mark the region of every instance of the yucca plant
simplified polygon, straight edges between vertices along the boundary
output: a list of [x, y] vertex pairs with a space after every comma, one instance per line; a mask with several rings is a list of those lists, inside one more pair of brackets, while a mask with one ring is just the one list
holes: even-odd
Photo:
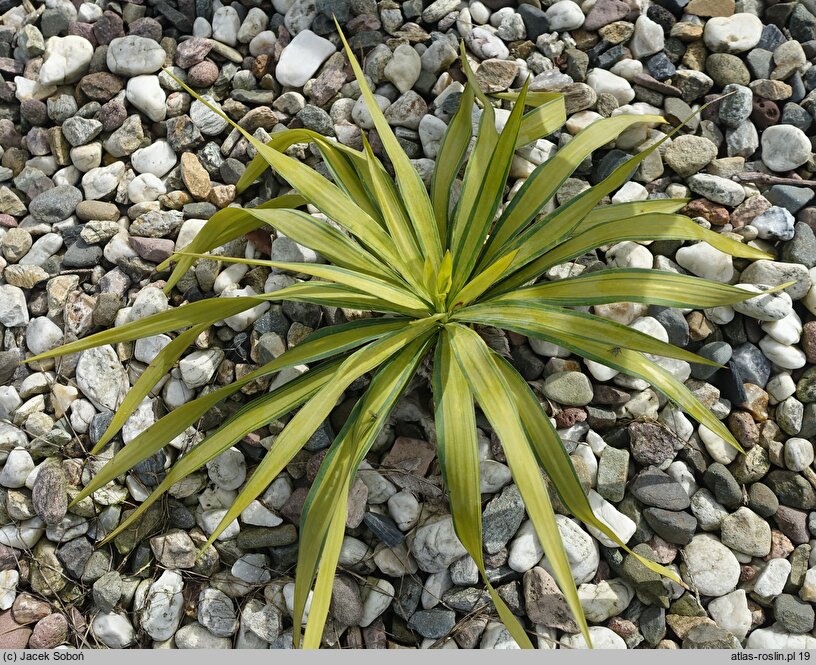
[[[316, 278], [264, 295], [196, 301], [65, 345], [34, 360], [183, 329], [137, 379], [91, 454], [97, 454], [111, 441], [133, 411], [199, 335], [214, 323], [268, 301], [295, 301], [364, 310], [382, 314], [320, 329], [279, 357], [226, 386], [207, 392], [171, 412], [113, 455], [74, 500], [82, 500], [161, 449], [214, 406], [258, 378], [308, 363], [311, 369], [249, 403], [175, 462], [162, 482], [105, 541], [132, 525], [176, 483], [225, 451], [249, 433], [295, 411], [211, 536], [208, 545], [283, 471], [356, 379], [373, 372], [370, 382], [335, 439], [308, 494], [301, 521], [294, 610], [294, 642], [313, 649], [320, 645], [345, 528], [348, 492], [359, 467], [424, 358], [432, 354], [438, 454], [456, 533], [479, 569], [499, 615], [520, 647], [533, 646], [523, 627], [487, 581], [482, 551], [481, 506], [475, 403], [501, 440], [511, 472], [556, 578], [588, 642], [589, 636], [542, 472], [575, 517], [627, 547], [593, 512], [561, 440], [537, 397], [516, 370], [481, 338], [478, 326], [492, 326], [561, 345], [577, 355], [649, 382], [678, 406], [738, 449], [731, 432], [679, 381], [649, 358], [650, 354], [710, 365], [710, 361], [627, 327], [573, 308], [625, 301], [684, 308], [708, 308], [734, 303], [756, 295], [729, 285], [669, 272], [615, 268], [554, 281], [537, 281], [548, 269], [620, 241], [682, 240], [705, 241], [724, 252], [747, 259], [772, 258], [764, 252], [707, 230], [677, 212], [687, 201], [668, 199], [596, 206], [621, 185], [658, 144], [629, 159], [598, 184], [549, 214], [540, 214], [565, 180], [588, 155], [638, 123], [666, 123], [662, 116], [626, 115], [600, 119], [576, 135], [557, 155], [537, 167], [505, 206], [502, 198], [515, 150], [559, 129], [567, 119], [561, 96], [527, 90], [488, 96], [481, 92], [462, 46], [461, 66], [468, 80], [439, 150], [429, 193], [380, 111], [359, 65], [343, 37], [345, 48], [381, 143], [396, 176], [393, 180], [364, 137], [362, 152], [303, 128], [281, 132], [265, 145], [233, 122], [257, 153], [237, 187], [242, 191], [270, 167], [298, 193], [283, 195], [253, 209], [225, 208], [212, 217], [188, 247], [158, 268], [176, 265], [165, 286], [168, 293], [199, 257], [264, 225], [321, 254], [328, 264], [287, 263], [213, 256], [220, 261], [237, 261]], [[301, 141], [316, 145], [332, 180], [284, 153]], [[502, 132], [497, 131], [494, 104], [513, 103]], [[300, 630], [309, 593], [315, 588], [303, 641]], [[679, 582], [676, 574], [643, 558], [644, 565]], [[481, 112], [474, 141], [472, 117], [479, 107]], [[312, 204], [322, 216], [296, 209]]]

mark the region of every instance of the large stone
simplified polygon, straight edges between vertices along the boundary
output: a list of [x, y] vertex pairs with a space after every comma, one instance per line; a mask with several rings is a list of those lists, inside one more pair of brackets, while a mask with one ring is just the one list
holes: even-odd
[[740, 572], [740, 565], [734, 554], [715, 537], [708, 534], [699, 534], [693, 538], [689, 544], [684, 547], [685, 565], [681, 568], [686, 582], [693, 585], [701, 594], [709, 596], [722, 596], [733, 590], [739, 580]]
[[57, 86], [77, 82], [86, 71], [91, 62], [94, 52], [93, 44], [83, 37], [73, 35], [62, 37], [53, 36], [47, 40], [43, 57], [43, 64], [39, 71], [38, 81], [41, 86]]
[[275, 73], [278, 82], [283, 85], [297, 88], [301, 87], [313, 76], [324, 61], [336, 51], [335, 46], [329, 41], [309, 30], [303, 30], [297, 34], [287, 46], [282, 51]]
[[124, 369], [112, 347], [108, 346], [102, 346], [83, 351], [76, 366], [76, 377], [77, 385], [82, 393], [100, 410], [108, 410], [115, 411], [121, 403], [129, 388], [129, 383]]
[[165, 570], [162, 574], [150, 587], [146, 595], [141, 615], [141, 625], [145, 632], [154, 640], [161, 641], [170, 639], [175, 633], [178, 628], [184, 613], [183, 583], [181, 575], [175, 571]]

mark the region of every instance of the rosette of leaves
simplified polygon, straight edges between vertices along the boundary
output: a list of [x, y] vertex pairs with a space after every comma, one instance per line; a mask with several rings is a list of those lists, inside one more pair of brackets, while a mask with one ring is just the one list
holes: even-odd
[[[374, 316], [323, 328], [256, 370], [174, 409], [114, 454], [74, 499], [79, 502], [164, 447], [212, 408], [256, 379], [308, 364], [309, 369], [250, 402], [178, 459], [152, 493], [106, 538], [107, 542], [141, 517], [169, 488], [256, 430], [284, 416], [293, 414], [209, 538], [208, 545], [286, 468], [355, 380], [371, 373], [370, 383], [334, 440], [309, 491], [302, 514], [294, 607], [294, 643], [313, 649], [320, 645], [345, 528], [348, 492], [359, 467], [424, 358], [431, 357], [439, 461], [456, 533], [478, 568], [499, 615], [520, 647], [533, 647], [525, 629], [488, 582], [483, 558], [476, 405], [498, 435], [514, 480], [557, 581], [588, 642], [589, 635], [542, 471], [575, 518], [629, 549], [592, 510], [562, 442], [537, 397], [519, 373], [480, 337], [479, 326], [492, 326], [556, 344], [581, 357], [647, 381], [680, 408], [739, 450], [732, 433], [678, 380], [651, 358], [658, 356], [711, 365], [711, 361], [620, 324], [584, 312], [583, 307], [624, 301], [682, 308], [707, 308], [728, 305], [756, 295], [733, 286], [661, 270], [607, 269], [552, 281], [541, 279], [549, 269], [616, 242], [665, 240], [704, 241], [727, 254], [747, 259], [773, 258], [760, 250], [708, 230], [678, 213], [687, 200], [659, 199], [599, 206], [603, 199], [620, 187], [659, 143], [628, 159], [598, 184], [551, 211], [542, 212], [571, 173], [592, 153], [639, 123], [666, 123], [659, 115], [621, 115], [597, 120], [531, 173], [507, 204], [503, 196], [515, 150], [559, 130], [566, 120], [561, 96], [522, 89], [489, 97], [481, 91], [462, 47], [461, 66], [468, 80], [442, 142], [428, 190], [387, 123], [352, 52], [342, 39], [393, 176], [363, 137], [360, 151], [303, 128], [283, 131], [264, 144], [202, 99], [246, 138], [256, 153], [237, 188], [244, 191], [269, 167], [295, 190], [249, 210], [231, 206], [216, 212], [187, 247], [158, 268], [176, 264], [165, 285], [168, 293], [200, 257], [242, 262], [313, 278], [258, 296], [202, 299], [75, 341], [29, 361], [180, 330], [137, 379], [91, 454], [109, 445], [133, 411], [203, 331], [218, 322], [268, 301], [291, 301], [370, 311]], [[206, 254], [265, 225], [323, 256], [326, 264], [249, 260]], [[287, 147], [311, 142], [321, 154], [330, 179], [285, 153]], [[499, 132], [495, 110], [502, 102], [513, 107]], [[643, 558], [644, 565], [679, 582], [675, 573]], [[302, 637], [304, 611], [311, 590], [315, 590]], [[319, 214], [301, 210], [309, 203]]]

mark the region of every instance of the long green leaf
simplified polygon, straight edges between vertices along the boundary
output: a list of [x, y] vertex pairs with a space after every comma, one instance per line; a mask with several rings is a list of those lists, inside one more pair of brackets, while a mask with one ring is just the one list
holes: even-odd
[[500, 438], [513, 477], [542, 546], [553, 569], [555, 578], [587, 643], [591, 646], [591, 639], [572, 573], [556, 522], [554, 512], [535, 457], [510, 390], [497, 363], [495, 355], [475, 331], [457, 324], [447, 324], [444, 329], [449, 336], [453, 353], [480, 407]]
[[[257, 208], [241, 209], [241, 216], [220, 219], [215, 227], [209, 226], [216, 217], [211, 218], [191, 243], [181, 251], [196, 254], [203, 254], [265, 224], [270, 226], [290, 239], [319, 253], [333, 264], [380, 277], [395, 284], [404, 284], [403, 280], [394, 272], [352, 239], [323, 220], [303, 212], [290, 209], [271, 209], [258, 206]], [[165, 262], [178, 261], [174, 274], [187, 269], [195, 260], [177, 253]], [[235, 210], [229, 207], [219, 212]]]
[[[343, 544], [348, 509], [346, 500], [340, 500], [333, 505], [330, 524], [322, 547], [318, 572], [304, 638], [303, 649], [319, 649], [332, 594], [336, 570]], [[296, 649], [300, 644], [301, 622], [296, 620], [293, 626], [293, 642]], [[303, 608], [296, 607], [295, 616], [301, 617], [305, 608], [305, 603]], [[349, 489], [348, 480], [340, 496], [348, 496]]]
[[215, 432], [196, 445], [173, 464], [162, 481], [142, 503], [99, 544], [110, 542], [120, 533], [139, 520], [149, 507], [159, 499], [175, 484], [220, 455], [249, 433], [262, 427], [301, 405], [330, 380], [339, 365], [339, 361], [330, 361], [301, 375], [246, 405], [229, 419]]
[[718, 363], [653, 337], [636, 329], [581, 311], [547, 305], [534, 299], [524, 300], [511, 299], [475, 305], [455, 312], [452, 318], [456, 320], [474, 322], [503, 328], [511, 326], [526, 317], [538, 327], [551, 333], [566, 336], [586, 337], [608, 345], [700, 364], [721, 367]]
[[[420, 315], [427, 313], [428, 303], [424, 302], [405, 289], [400, 288], [376, 277], [333, 265], [298, 262], [286, 262], [225, 256], [193, 254], [193, 258], [219, 260], [224, 262], [258, 266], [264, 266], [294, 273], [301, 273], [340, 284], [359, 291], [370, 294], [384, 301], [392, 303], [408, 310], [414, 310]], [[190, 254], [183, 252], [186, 256]]]
[[450, 300], [452, 309], [469, 304], [478, 298], [493, 285], [499, 276], [504, 273], [515, 258], [515, 253], [510, 253], [500, 258], [493, 264], [477, 275], [469, 282]]
[[363, 140], [369, 171], [369, 180], [371, 184], [373, 196], [381, 211], [387, 228], [398, 250], [402, 254], [406, 266], [405, 279], [409, 282], [421, 293], [429, 297], [426, 286], [421, 283], [423, 260], [414, 235], [413, 228], [393, 183], [381, 163], [375, 157], [367, 139], [363, 136]]
[[755, 260], [768, 257], [768, 254], [731, 238], [704, 228], [684, 215], [652, 213], [639, 216], [637, 225], [632, 224], [629, 220], [618, 220], [597, 225], [565, 242], [544, 254], [536, 265], [536, 269], [554, 266], [579, 256], [595, 248], [628, 240], [704, 240], [717, 249], [733, 256]]
[[513, 614], [488, 580], [483, 556], [480, 476], [476, 427], [473, 397], [465, 377], [453, 356], [448, 335], [444, 334], [437, 345], [433, 379], [437, 441], [440, 466], [448, 493], [452, 517], [456, 534], [471, 557], [475, 562], [500, 617], [517, 644], [523, 648], [534, 648], [519, 621]]
[[192, 345], [197, 337], [208, 328], [210, 324], [199, 324], [180, 334], [164, 347], [143, 372], [126, 395], [118, 409], [114, 413], [112, 418], [106, 430], [92, 449], [90, 454], [95, 455], [115, 436], [142, 401], [176, 362], [187, 348]]
[[377, 221], [362, 208], [344, 191], [337, 185], [332, 183], [310, 167], [261, 142], [241, 127], [220, 110], [201, 97], [180, 80], [175, 80], [195, 98], [238, 130], [271, 167], [280, 174], [302, 195], [328, 217], [349, 231], [380, 258], [394, 266], [401, 266], [402, 262], [392, 240]]
[[414, 234], [425, 258], [431, 262], [433, 269], [437, 270], [442, 258], [442, 246], [428, 193], [421, 178], [395, 136], [377, 103], [361, 68], [350, 47], [335, 18], [335, 23], [368, 110], [383, 146], [394, 168], [398, 187], [404, 204], [414, 228]]
[[404, 320], [364, 319], [345, 324], [322, 329], [297, 346], [261, 367], [228, 385], [203, 395], [178, 407], [153, 424], [117, 453], [113, 460], [104, 466], [79, 494], [74, 503], [87, 496], [166, 445], [217, 404], [253, 381], [285, 368], [316, 361], [338, 355], [364, 344], [401, 330], [409, 324]]
[[[253, 209], [248, 209], [232, 206], [218, 210], [205, 224], [185, 248], [188, 252], [203, 253], [216, 248], [259, 228], [262, 224], [251, 211], [285, 208], [294, 208], [307, 204], [304, 198], [298, 195], [289, 194], [274, 198]], [[194, 263], [193, 259], [180, 257], [175, 253], [155, 268], [159, 272], [167, 270], [172, 262], [176, 264], [163, 290], [168, 294]]]
[[[331, 547], [324, 551], [324, 542], [332, 539], [331, 529], [336, 505], [347, 502], [350, 485], [359, 465], [375, 441], [415, 372], [428, 346], [428, 338], [419, 338], [404, 348], [378, 370], [364, 396], [356, 405], [323, 462], [306, 498], [302, 512], [300, 534], [301, 550], [298, 558], [293, 618], [295, 643], [299, 642], [301, 622], [310, 589], [320, 562], [320, 572], [331, 572], [332, 579], [340, 550]], [[321, 595], [316, 588], [309, 614], [304, 648], [318, 648], [331, 596], [330, 591]]]
[[[736, 257], [756, 260], [771, 257], [767, 253], [721, 234], [705, 229], [683, 215], [655, 213], [650, 213], [638, 216], [636, 225], [625, 218], [596, 225], [564, 242], [547, 242], [547, 249], [540, 251], [533, 249], [542, 243], [536, 238], [528, 238], [529, 248], [521, 247], [516, 259], [518, 266], [534, 258], [529, 264], [515, 272], [492, 290], [491, 294], [499, 293], [514, 289], [541, 274], [550, 268], [580, 256], [598, 247], [625, 241], [658, 240], [704, 240], [717, 249]], [[537, 232], [543, 241], [546, 236], [546, 227]]]
[[707, 308], [733, 304], [755, 296], [752, 292], [727, 284], [671, 272], [648, 269], [609, 269], [549, 282], [540, 283], [503, 294], [491, 302], [515, 301], [536, 302], [563, 307], [582, 306], [621, 302], [633, 302], [680, 308]]
[[428, 335], [438, 324], [441, 314], [408, 323], [404, 329], [384, 336], [355, 352], [340, 365], [330, 382], [314, 395], [289, 422], [249, 479], [219, 524], [208, 539], [207, 545], [212, 544], [223, 531], [279, 474], [329, 414], [344, 391], [353, 381], [382, 364], [406, 345], [419, 337]]
[[607, 366], [628, 375], [643, 379], [660, 391], [684, 410], [738, 450], [743, 451], [726, 426], [690, 392], [686, 386], [657, 364], [647, 359], [638, 351], [626, 348], [618, 341], [598, 340], [583, 334], [573, 334], [554, 328], [551, 324], [546, 309], [538, 309], [526, 304], [512, 314], [508, 308], [503, 316], [497, 317], [488, 314], [462, 318], [473, 322], [499, 326], [518, 333], [550, 342], [566, 348], [580, 356]]
[[481, 91], [466, 54], [464, 44], [460, 44], [460, 58], [469, 88], [482, 105], [482, 110], [475, 138], [475, 142], [467, 159], [460, 196], [453, 214], [453, 221], [447, 225], [447, 247], [454, 247], [462, 231], [456, 228], [457, 220], [464, 220], [468, 219], [478, 197], [481, 184], [490, 164], [493, 153], [499, 140], [499, 134], [496, 128], [495, 112], [490, 99]]
[[539, 463], [553, 483], [562, 501], [579, 520], [603, 533], [619, 546], [634, 556], [652, 571], [669, 578], [678, 583], [683, 584], [678, 575], [672, 571], [632, 551], [606, 524], [596, 517], [583, 490], [570, 458], [561, 440], [538, 400], [524, 380], [512, 366], [500, 356], [497, 361], [503, 376], [513, 394], [515, 402]]
[[648, 200], [619, 203], [599, 206], [590, 211], [574, 230], [572, 235], [577, 235], [598, 225], [608, 222], [625, 219], [630, 219], [632, 223], [636, 223], [634, 218], [650, 213], [665, 213], [669, 214], [678, 212], [687, 205], [689, 199], [648, 199]]
[[[566, 112], [563, 96], [559, 93], [542, 93], [550, 97], [549, 101], [543, 103], [532, 111], [524, 115], [516, 142], [516, 149], [553, 133], [562, 127], [566, 121]], [[526, 104], [537, 102], [530, 100], [529, 94], [536, 94], [528, 92], [526, 96]], [[515, 101], [520, 98], [517, 94]]]
[[661, 116], [633, 115], [621, 115], [598, 120], [580, 132], [551, 158], [537, 167], [514, 196], [496, 223], [493, 234], [488, 243], [481, 265], [496, 258], [503, 247], [530, 223], [582, 161], [595, 150], [608, 143], [624, 131], [637, 124], [648, 122], [663, 122]]
[[[266, 144], [270, 148], [282, 152], [295, 144], [305, 142], [315, 143], [336, 183], [342, 189], [362, 208], [374, 219], [379, 222], [379, 213], [368, 197], [365, 187], [363, 173], [365, 158], [362, 153], [312, 130], [297, 128], [274, 134]], [[243, 192], [250, 185], [270, 166], [260, 154], [255, 154], [236, 186], [239, 193]]]
[[459, 106], [446, 131], [438, 153], [445, 158], [435, 160], [431, 186], [431, 197], [433, 208], [441, 238], [448, 239], [448, 217], [450, 209], [453, 184], [464, 162], [472, 134], [472, 115], [474, 100], [473, 88], [468, 84], [462, 93]]
[[215, 322], [234, 315], [258, 305], [258, 300], [251, 297], [236, 297], [238, 298], [209, 299], [188, 304], [130, 322], [60, 346], [27, 359], [24, 362], [32, 362], [78, 352], [95, 347], [130, 341], [200, 324], [210, 325]]
[[[490, 154], [478, 154], [481, 137], [477, 135], [477, 142], [465, 172], [463, 192], [454, 216], [451, 240], [451, 249], [454, 265], [452, 291], [458, 291], [470, 278], [500, 203], [512, 161], [523, 114], [527, 85], [526, 83], [498, 139], [492, 147]], [[491, 139], [486, 145], [493, 144]]]

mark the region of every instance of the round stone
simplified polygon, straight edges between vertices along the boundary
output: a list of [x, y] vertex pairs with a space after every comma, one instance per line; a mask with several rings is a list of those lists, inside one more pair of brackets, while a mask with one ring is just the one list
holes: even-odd
[[673, 140], [666, 149], [662, 159], [680, 176], [686, 177], [698, 172], [710, 163], [717, 155], [717, 146], [707, 138], [690, 135], [681, 135]]
[[685, 563], [685, 573], [684, 577], [687, 583], [693, 584], [701, 594], [715, 597], [724, 595], [733, 590], [739, 580], [740, 572], [740, 565], [734, 554], [713, 535], [705, 534], [698, 534], [684, 547]]
[[807, 162], [812, 153], [810, 140], [802, 130], [791, 125], [777, 125], [768, 128], [764, 131], [761, 138], [762, 160], [767, 167], [776, 172], [783, 172], [798, 168]]
[[739, 13], [728, 17], [716, 17], [709, 19], [705, 26], [703, 37], [706, 45], [712, 52], [741, 53], [753, 48], [759, 43], [764, 26], [762, 22], [757, 16], [747, 13]]
[[543, 390], [544, 394], [555, 402], [569, 406], [583, 406], [589, 404], [593, 397], [593, 389], [588, 377], [580, 372], [566, 371], [553, 373], [545, 379]]

